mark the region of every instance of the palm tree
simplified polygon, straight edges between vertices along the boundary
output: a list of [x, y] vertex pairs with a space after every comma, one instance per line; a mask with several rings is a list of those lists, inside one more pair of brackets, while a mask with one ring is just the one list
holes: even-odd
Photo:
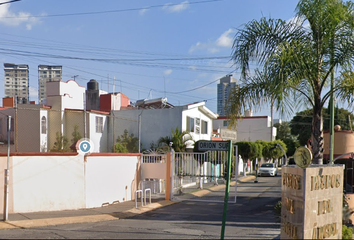
[[171, 129], [171, 136], [161, 137], [158, 142], [159, 144], [163, 143], [167, 145], [168, 146], [171, 141], [172, 143], [172, 148], [177, 152], [184, 152], [186, 147], [186, 142], [193, 139], [191, 135], [188, 131], [180, 131], [178, 127], [175, 128], [177, 129]]
[[[243, 29], [239, 30], [234, 39], [232, 58], [235, 64], [240, 68], [243, 85], [233, 91], [230, 95], [228, 109], [232, 124], [237, 125], [236, 118], [241, 116], [241, 112], [250, 108], [257, 108], [263, 103], [274, 101], [274, 106], [283, 114], [293, 113], [299, 105], [311, 106], [313, 113], [311, 134], [313, 158], [313, 164], [323, 164], [323, 131], [322, 108], [332, 93], [339, 99], [349, 104], [353, 101], [354, 81], [352, 65], [354, 58], [353, 3], [349, 1], [335, 0], [300, 0], [296, 8], [296, 15], [293, 20], [287, 22], [281, 19], [263, 18], [246, 23]], [[337, 68], [341, 70], [336, 74], [334, 88], [329, 88], [332, 71]], [[253, 75], [250, 70], [250, 65], [253, 61], [257, 64]]]

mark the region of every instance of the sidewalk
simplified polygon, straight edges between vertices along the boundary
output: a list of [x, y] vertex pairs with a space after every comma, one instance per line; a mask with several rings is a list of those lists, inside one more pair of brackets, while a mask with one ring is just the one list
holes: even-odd
[[[9, 222], [0, 221], [0, 230], [4, 229], [23, 228], [30, 228], [64, 224], [83, 223], [92, 222], [107, 221], [127, 218], [163, 207], [178, 203], [179, 202], [167, 201], [162, 198], [158, 198], [156, 199], [152, 199], [152, 203], [142, 207], [139, 201], [139, 208], [135, 208], [135, 200], [114, 204], [112, 204], [98, 208], [94, 208], [75, 210], [56, 211], [46, 212], [18, 213], [13, 213], [9, 214]], [[238, 176], [238, 182], [244, 182], [253, 180], [255, 177], [253, 174], [248, 176]], [[206, 188], [195, 193], [200, 196], [210, 193]], [[230, 184], [236, 184], [234, 182]]]

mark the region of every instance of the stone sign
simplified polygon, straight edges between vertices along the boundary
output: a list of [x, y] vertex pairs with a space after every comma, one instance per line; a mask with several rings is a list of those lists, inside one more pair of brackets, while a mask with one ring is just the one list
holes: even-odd
[[282, 166], [282, 189], [281, 230], [281, 239], [342, 239], [342, 216], [343, 194], [343, 165], [312, 165], [303, 169], [294, 165]]
[[222, 128], [220, 130], [220, 137], [224, 140], [228, 140], [237, 141], [237, 133], [236, 131]]

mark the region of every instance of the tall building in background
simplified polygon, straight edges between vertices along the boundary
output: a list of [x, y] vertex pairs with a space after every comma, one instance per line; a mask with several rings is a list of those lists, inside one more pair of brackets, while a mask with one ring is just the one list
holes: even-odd
[[237, 80], [230, 75], [226, 75], [226, 76], [220, 79], [220, 83], [217, 86], [217, 114], [220, 116], [226, 116], [226, 111], [225, 107], [227, 102], [232, 88], [235, 88], [237, 85]]
[[62, 79], [62, 66], [39, 65], [38, 68], [38, 99], [40, 104], [44, 104], [46, 101], [46, 82], [59, 81], [63, 80]]
[[17, 64], [8, 63], [4, 63], [4, 85], [5, 97], [15, 97], [17, 103], [29, 103], [29, 69], [28, 65], [23, 64], [15, 65]]

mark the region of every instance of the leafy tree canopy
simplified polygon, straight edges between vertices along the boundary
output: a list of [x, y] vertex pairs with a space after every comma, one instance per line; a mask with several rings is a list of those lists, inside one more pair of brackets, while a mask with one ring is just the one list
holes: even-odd
[[[341, 0], [299, 0], [295, 10], [296, 16], [290, 21], [263, 17], [259, 20], [253, 20], [245, 24], [236, 34], [234, 40], [232, 58], [236, 67], [241, 71], [240, 86], [231, 92], [227, 111], [231, 118], [230, 125], [236, 125], [238, 117], [247, 109], [252, 109], [256, 110], [261, 107], [263, 103], [269, 103], [282, 113], [292, 114], [295, 109], [300, 106], [311, 106], [313, 118], [311, 132], [313, 159], [313, 164], [323, 164], [323, 139], [322, 108], [333, 94], [338, 101], [344, 101], [351, 105], [354, 101], [354, 73], [353, 69], [354, 57], [354, 24], [353, 20], [354, 12], [353, 2]], [[332, 74], [335, 69], [340, 69], [332, 79]], [[333, 88], [327, 88], [333, 79]]]
[[300, 144], [296, 137], [292, 134], [290, 124], [289, 122], [284, 122], [280, 123], [277, 123], [273, 126], [277, 128], [277, 133], [276, 140], [282, 140], [285, 144], [287, 148], [286, 154], [288, 155], [286, 156], [292, 156], [297, 148], [301, 145]]
[[[290, 123], [291, 130], [291, 134], [295, 135], [299, 141], [300, 145], [306, 145], [308, 141], [311, 137], [312, 109], [308, 109], [297, 113], [292, 119]], [[335, 108], [334, 123], [336, 125], [340, 125], [342, 130], [351, 130], [353, 125], [354, 115], [349, 111], [342, 108]], [[323, 108], [323, 121], [324, 119], [323, 128], [325, 130], [329, 130], [330, 126], [330, 117], [329, 108]]]

